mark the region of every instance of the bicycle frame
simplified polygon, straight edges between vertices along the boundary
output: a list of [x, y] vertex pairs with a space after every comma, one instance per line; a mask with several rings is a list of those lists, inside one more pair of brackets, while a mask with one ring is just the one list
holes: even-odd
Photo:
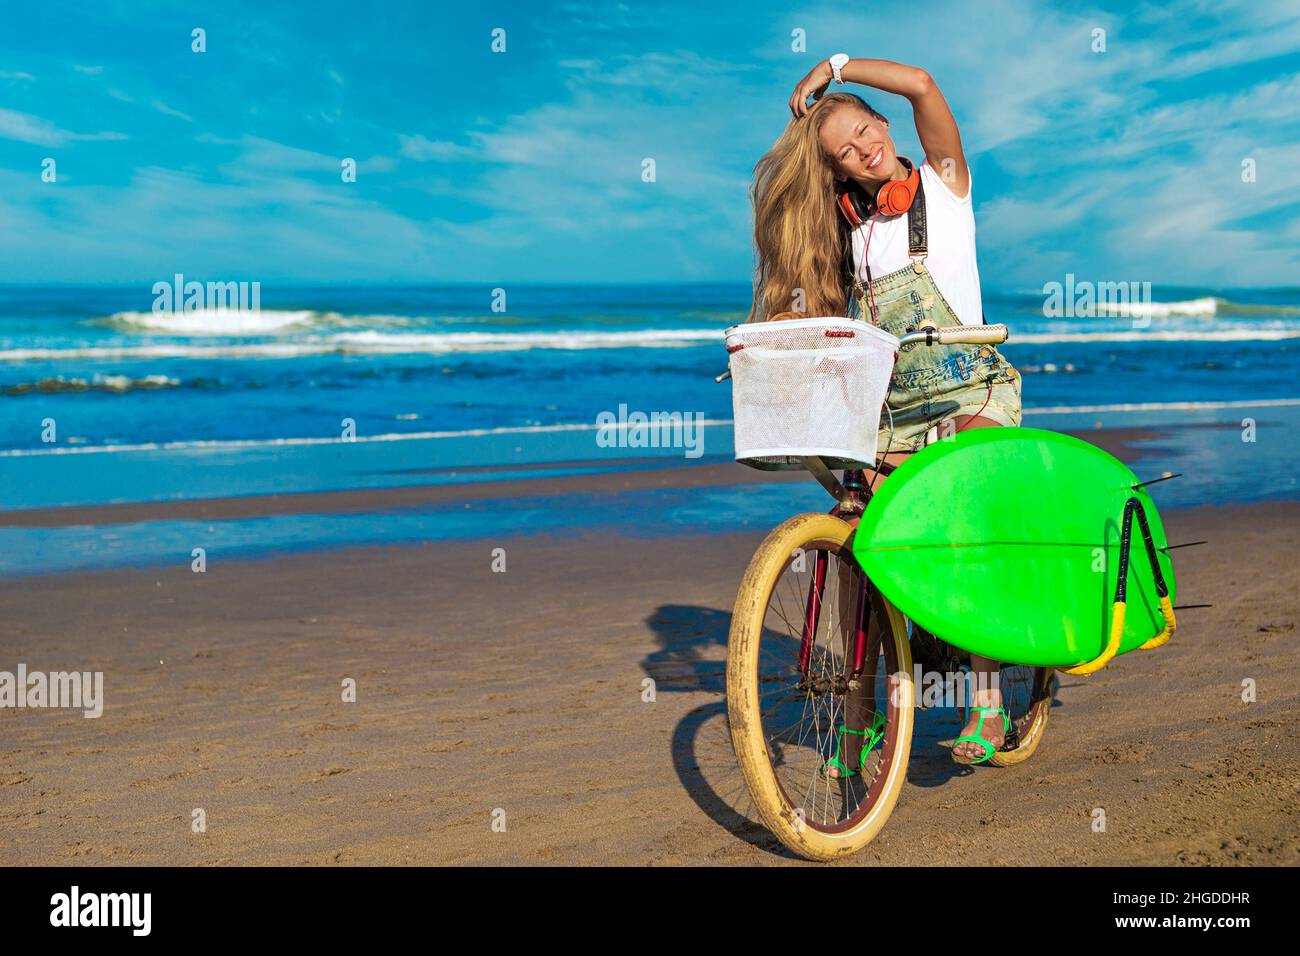
[[[844, 516], [861, 515], [871, 494], [863, 469], [847, 469], [842, 483], [820, 457], [812, 456], [800, 458], [804, 466], [836, 500], [831, 512]], [[829, 557], [826, 551], [818, 549], [803, 622], [799, 661], [801, 687], [807, 688], [808, 670], [823, 603]], [[997, 344], [1007, 339], [1007, 328], [1002, 325], [944, 328], [924, 327], [899, 337], [899, 348], [917, 344]], [[850, 653], [853, 663], [845, 688], [836, 688], [841, 693], [857, 680], [865, 663], [870, 600], [868, 592], [870, 584], [859, 567], [854, 569], [852, 578], [857, 585], [854, 612], [854, 636], [851, 648], [846, 649], [846, 660]], [[718, 383], [732, 376], [730, 370], [714, 378]]]
[[[864, 472], [860, 469], [846, 470], [842, 484], [819, 458], [808, 458], [803, 461], [809, 469], [837, 500], [832, 512], [861, 512], [870, 496], [870, 492], [864, 482]], [[807, 612], [803, 621], [800, 650], [800, 685], [805, 687], [808, 677], [808, 669], [823, 602], [829, 553], [819, 549], [816, 553], [813, 575], [806, 604]], [[854, 569], [853, 576], [856, 593], [854, 612], [854, 635], [851, 647], [846, 649], [846, 657], [851, 656], [853, 663], [847, 683], [857, 680], [866, 662], [869, 615], [868, 581], [860, 569]]]

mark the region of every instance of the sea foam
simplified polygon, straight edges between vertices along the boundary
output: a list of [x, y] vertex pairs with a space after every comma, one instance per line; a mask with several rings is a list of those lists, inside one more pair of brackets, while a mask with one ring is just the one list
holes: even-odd
[[110, 322], [127, 330], [144, 330], [192, 336], [260, 335], [280, 332], [311, 324], [320, 314], [310, 310], [247, 310], [218, 308], [174, 311], [120, 312], [110, 316]]

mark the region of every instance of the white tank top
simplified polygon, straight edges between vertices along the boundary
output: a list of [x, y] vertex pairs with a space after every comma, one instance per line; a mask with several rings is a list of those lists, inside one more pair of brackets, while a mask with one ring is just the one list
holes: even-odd
[[[926, 204], [928, 251], [925, 262], [940, 292], [963, 324], [976, 325], [983, 323], [982, 301], [976, 255], [975, 224], [971, 199], [972, 182], [965, 197], [958, 199], [927, 163], [921, 166]], [[869, 248], [871, 276], [877, 279], [909, 266], [907, 215], [879, 217], [875, 220]], [[853, 230], [851, 240], [857, 279], [865, 282], [868, 274], [862, 258], [871, 222]]]

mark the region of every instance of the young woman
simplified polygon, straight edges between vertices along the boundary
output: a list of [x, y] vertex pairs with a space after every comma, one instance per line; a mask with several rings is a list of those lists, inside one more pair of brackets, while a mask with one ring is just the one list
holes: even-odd
[[[821, 315], [855, 315], [897, 335], [924, 327], [983, 323], [969, 172], [955, 118], [932, 77], [923, 69], [883, 60], [850, 58], [840, 53], [821, 63], [799, 82], [788, 103], [795, 118], [756, 167], [752, 196], [758, 264], [750, 321]], [[935, 439], [971, 428], [1020, 425], [1020, 376], [992, 346], [919, 346], [909, 347], [898, 356], [878, 440], [882, 474]], [[971, 717], [954, 744], [953, 759], [960, 763], [982, 763], [1002, 745], [1009, 724], [994, 680], [999, 662], [973, 655], [972, 666], [985, 688], [977, 691]], [[897, 154], [887, 119], [853, 93], [824, 93], [832, 82], [861, 84], [905, 97], [910, 102], [925, 161], [916, 164]], [[841, 747], [825, 770], [831, 778], [856, 772], [854, 749]], [[862, 734], [867, 711], [855, 720], [852, 700], [847, 705], [849, 732]]]

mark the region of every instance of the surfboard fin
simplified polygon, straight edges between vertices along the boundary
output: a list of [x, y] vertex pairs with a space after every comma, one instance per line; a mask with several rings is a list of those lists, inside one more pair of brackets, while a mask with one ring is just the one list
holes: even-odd
[[1142, 482], [1131, 485], [1134, 490], [1156, 483], [1183, 476], [1182, 473], [1167, 474], [1144, 482]]
[[1167, 552], [1175, 549], [1205, 544], [1209, 541], [1196, 541], [1173, 545], [1169, 545], [1159, 548], [1158, 550]]

